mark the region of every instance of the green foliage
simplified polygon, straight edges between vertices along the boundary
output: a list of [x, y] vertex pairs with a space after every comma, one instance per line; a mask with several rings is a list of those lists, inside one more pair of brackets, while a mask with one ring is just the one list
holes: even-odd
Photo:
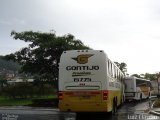
[[[54, 33], [45, 33], [28, 31], [17, 33], [19, 32], [12, 31], [11, 34], [15, 40], [19, 40], [17, 39], [27, 42], [29, 42], [29, 46], [21, 49], [13, 54], [7, 55], [4, 57], [8, 60], [13, 60], [17, 62], [21, 65], [21, 72], [30, 73], [33, 75], [34, 75], [38, 76], [37, 80], [42, 80], [54, 81], [55, 84], [56, 82], [57, 84], [58, 75], [58, 65], [60, 57], [63, 51], [70, 50], [88, 49], [90, 48], [86, 46], [79, 40], [75, 39], [75, 37], [74, 36], [70, 34], [62, 36], [56, 36], [56, 34]], [[57, 85], [56, 83], [56, 87], [57, 87]]]
[[58, 98], [56, 98], [56, 97], [52, 95], [50, 96], [45, 97], [47, 96], [38, 97], [40, 96], [32, 98], [30, 99], [31, 98], [25, 99], [12, 99], [2, 96], [0, 96], [0, 106], [20, 106], [18, 105], [22, 106], [27, 105], [27, 106], [40, 107], [58, 107]]
[[0, 106], [14, 106], [21, 105], [19, 106], [24, 105], [28, 105], [32, 103], [32, 101], [28, 99], [10, 99], [3, 96], [0, 96]]
[[7, 83], [7, 81], [4, 75], [2, 75], [4, 74], [0, 75], [0, 96], [1, 94], [1, 93], [4, 87]]
[[[51, 85], [47, 84], [42, 84], [39, 86], [34, 86], [33, 84], [25, 82], [21, 83], [17, 83], [12, 85], [8, 85], [8, 86], [4, 88], [3, 95], [7, 97], [15, 99], [18, 98], [29, 98], [27, 97], [31, 98], [35, 96], [47, 96], [51, 94], [55, 94], [54, 89]], [[42, 85], [43, 87], [43, 88], [41, 87]]]
[[130, 75], [138, 78], [140, 78], [140, 75], [136, 74], [132, 74], [134, 75]]
[[122, 63], [114, 62], [121, 71], [122, 71], [125, 75], [127, 71], [127, 67], [126, 69], [127, 65], [127, 64], [123, 62]]
[[153, 74], [147, 73], [143, 74], [138, 75], [140, 74], [134, 74], [130, 76], [135, 76], [135, 77], [147, 79], [153, 81], [157, 80], [155, 81], [157, 81], [160, 76], [160, 73], [155, 73]]
[[154, 81], [154, 80], [158, 80], [159, 76], [160, 78], [160, 73], [151, 74], [149, 73], [145, 73], [144, 78], [147, 79]]

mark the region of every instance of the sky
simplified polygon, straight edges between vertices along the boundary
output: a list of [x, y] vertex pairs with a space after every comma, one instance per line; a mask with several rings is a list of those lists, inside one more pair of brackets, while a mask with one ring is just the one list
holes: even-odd
[[134, 74], [155, 73], [160, 71], [160, 56], [159, 52], [160, 40], [160, 0], [0, 0], [0, 55], [4, 55], [16, 52], [28, 44], [24, 42], [19, 40], [14, 40], [10, 34], [13, 29], [17, 32], [30, 31], [30, 30], [34, 31], [49, 32], [53, 29], [57, 35], [64, 35], [69, 33], [75, 36], [76, 39], [80, 39], [84, 44], [94, 49], [99, 50], [104, 50], [108, 56], [112, 61], [116, 61], [120, 63], [124, 61], [127, 65], [128, 74]]

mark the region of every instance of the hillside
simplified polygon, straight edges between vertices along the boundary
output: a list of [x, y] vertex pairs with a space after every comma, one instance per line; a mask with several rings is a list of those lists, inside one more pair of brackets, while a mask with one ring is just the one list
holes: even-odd
[[1, 58], [4, 56], [0, 56], [0, 70], [5, 70], [18, 71], [18, 70], [20, 67], [21, 66], [16, 63], [12, 61], [8, 61]]

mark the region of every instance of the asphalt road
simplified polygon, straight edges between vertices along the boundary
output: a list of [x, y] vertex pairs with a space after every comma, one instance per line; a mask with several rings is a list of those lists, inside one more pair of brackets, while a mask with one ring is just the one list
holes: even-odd
[[59, 110], [58, 109], [46, 108], [41, 108], [23, 107], [0, 107], [0, 120], [160, 120], [160, 117], [158, 116], [153, 115], [149, 114], [148, 113], [147, 109], [149, 108], [149, 100], [143, 100], [145, 101], [137, 102], [130, 102], [126, 103], [118, 109], [118, 112], [113, 116], [107, 113], [85, 113], [81, 114], [71, 113], [59, 112]]

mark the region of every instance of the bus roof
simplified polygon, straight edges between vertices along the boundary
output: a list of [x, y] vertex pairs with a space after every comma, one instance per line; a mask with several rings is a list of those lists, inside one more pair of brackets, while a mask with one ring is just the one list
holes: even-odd
[[133, 80], [131, 79], [135, 80], [139, 79], [138, 80], [150, 81], [150, 80], [142, 78], [140, 78], [133, 76], [128, 76], [130, 77], [125, 77], [125, 80]]

